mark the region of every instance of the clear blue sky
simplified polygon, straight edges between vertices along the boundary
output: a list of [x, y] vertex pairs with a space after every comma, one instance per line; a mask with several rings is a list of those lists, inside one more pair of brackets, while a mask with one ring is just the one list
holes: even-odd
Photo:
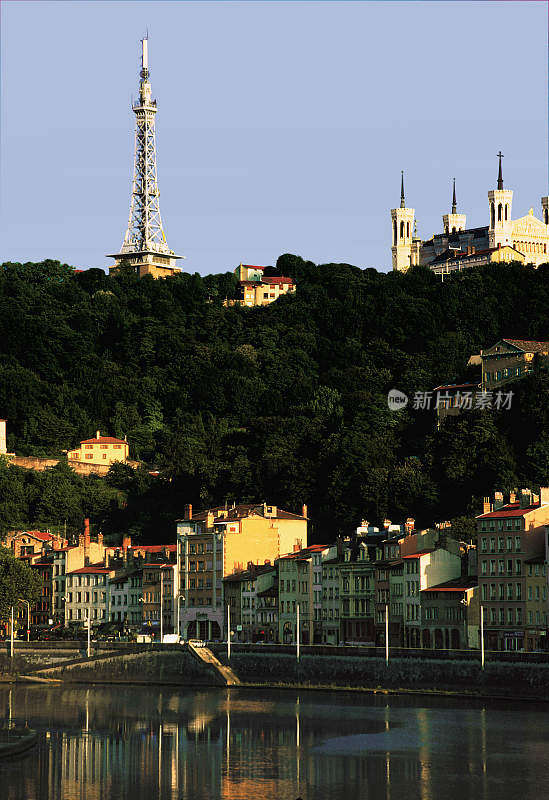
[[539, 217], [540, 195], [547, 194], [547, 4], [540, 2], [18, 2], [2, 2], [1, 260], [59, 259], [81, 268], [111, 264], [104, 254], [118, 251], [127, 225], [135, 122], [129, 103], [137, 91], [140, 39], [148, 26], [152, 89], [158, 101], [157, 138], [161, 209], [169, 246], [187, 257], [183, 269], [204, 274], [229, 270], [239, 263], [272, 264], [281, 253], [292, 252], [319, 263], [342, 262], [385, 270], [390, 268], [390, 208], [399, 204], [400, 170], [405, 168], [408, 205], [415, 208], [421, 237], [441, 230], [441, 215], [449, 210], [452, 178], [456, 177], [459, 210], [468, 214], [468, 226], [487, 225], [487, 191], [496, 186], [498, 149], [504, 151], [504, 185], [514, 190], [513, 217], [524, 215], [531, 206]]

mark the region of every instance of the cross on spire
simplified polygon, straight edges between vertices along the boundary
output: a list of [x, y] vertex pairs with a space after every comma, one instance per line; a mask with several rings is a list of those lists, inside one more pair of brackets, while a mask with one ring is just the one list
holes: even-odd
[[452, 209], [452, 214], [456, 214], [457, 212], [456, 192], [455, 185], [455, 177], [453, 180], [453, 188]]
[[497, 189], [499, 190], [503, 189], [502, 165], [502, 161], [500, 160], [504, 157], [501, 151], [497, 154], [497, 156], [499, 160], [499, 167], [498, 176]]
[[400, 206], [401, 208], [405, 208], [405, 203], [404, 182], [404, 172], [402, 169], [401, 174], [401, 202]]

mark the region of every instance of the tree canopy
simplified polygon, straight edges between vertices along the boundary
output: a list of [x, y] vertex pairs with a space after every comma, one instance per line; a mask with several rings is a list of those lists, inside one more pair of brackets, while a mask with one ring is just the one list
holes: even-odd
[[476, 376], [466, 366], [470, 356], [501, 338], [549, 339], [549, 264], [536, 269], [518, 264], [495, 264], [449, 276], [443, 283], [425, 267], [387, 274], [343, 264], [316, 265], [288, 253], [278, 259], [277, 270], [297, 281], [297, 292], [263, 308], [224, 307], [222, 300], [234, 291], [235, 275], [181, 275], [157, 281], [128, 274], [109, 276], [97, 268], [78, 273], [60, 262], [5, 263], [0, 270], [0, 416], [8, 419], [8, 450], [19, 455], [58, 456], [98, 430], [129, 439], [132, 456], [147, 465], [135, 473], [116, 467], [106, 479], [78, 477], [63, 464], [42, 474], [0, 465], [0, 528], [46, 522], [77, 527], [85, 513], [107, 533], [126, 531], [151, 539], [174, 537], [174, 522], [188, 501], [199, 508], [208, 504], [265, 500], [296, 512], [307, 502], [316, 540], [329, 540], [361, 519], [414, 517], [422, 524], [469, 515], [478, 509], [480, 498], [494, 489], [547, 481], [549, 464], [549, 375], [541, 368], [518, 384], [511, 411], [472, 411], [436, 427], [434, 410], [389, 411], [386, 393], [395, 388], [409, 395]]

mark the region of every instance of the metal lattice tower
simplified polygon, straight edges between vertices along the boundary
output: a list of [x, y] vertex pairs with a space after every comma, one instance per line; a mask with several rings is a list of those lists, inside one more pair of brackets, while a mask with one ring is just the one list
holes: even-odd
[[155, 117], [157, 112], [157, 102], [151, 98], [151, 85], [149, 81], [148, 54], [148, 36], [141, 40], [142, 46], [142, 57], [138, 101], [132, 104], [132, 109], [136, 116], [134, 169], [128, 226], [120, 252], [113, 256], [117, 261], [112, 270], [125, 263], [131, 263], [140, 275], [150, 273], [155, 277], [163, 277], [178, 269], [175, 265], [175, 260], [179, 258], [167, 245], [160, 212], [156, 159]]

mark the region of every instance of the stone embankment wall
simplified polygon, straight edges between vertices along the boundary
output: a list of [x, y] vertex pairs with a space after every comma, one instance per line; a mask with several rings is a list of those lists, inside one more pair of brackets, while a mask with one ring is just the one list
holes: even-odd
[[40, 670], [37, 674], [42, 678], [52, 678], [66, 682], [117, 683], [141, 683], [189, 685], [224, 685], [218, 676], [186, 650], [163, 650], [128, 653], [118, 653], [70, 664]]
[[[295, 655], [239, 652], [232, 655], [230, 665], [242, 684], [249, 683], [271, 685], [277, 684], [323, 686], [348, 688], [427, 690], [451, 691], [468, 694], [545, 698], [549, 701], [549, 663], [507, 663], [495, 661], [487, 662], [483, 671], [478, 660], [433, 660], [417, 658], [394, 658], [386, 665], [384, 659], [340, 656], [303, 655], [298, 664]], [[221, 663], [227, 663], [226, 654], [221, 648], [216, 652]]]

